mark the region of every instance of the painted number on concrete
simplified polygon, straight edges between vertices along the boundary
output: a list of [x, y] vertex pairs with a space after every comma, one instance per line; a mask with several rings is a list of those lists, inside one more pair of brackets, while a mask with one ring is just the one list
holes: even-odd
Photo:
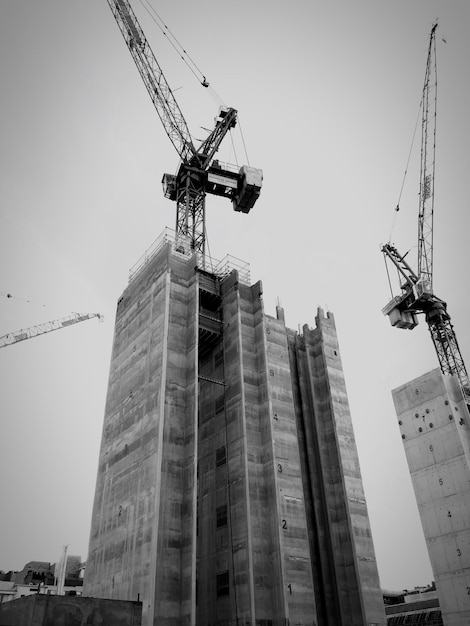
[[287, 529], [287, 522], [284, 518], [282, 521], [282, 527], [283, 529]]
[[292, 585], [290, 584], [288, 584], [288, 587], [290, 595], [292, 595]]
[[278, 464], [277, 467], [278, 472], [281, 473], [282, 473], [283, 469], [282, 470], [282, 465], [280, 464]]

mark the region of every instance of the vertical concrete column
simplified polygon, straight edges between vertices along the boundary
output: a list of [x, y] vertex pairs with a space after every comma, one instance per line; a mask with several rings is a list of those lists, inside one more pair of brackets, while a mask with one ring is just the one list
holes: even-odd
[[319, 453], [319, 443], [314, 418], [313, 398], [310, 387], [306, 382], [312, 379], [306, 356], [306, 347], [302, 337], [296, 332], [289, 329], [288, 334], [291, 370], [293, 374], [293, 391], [296, 409], [297, 427], [308, 527], [310, 553], [315, 594], [318, 623], [324, 626], [335, 626], [341, 623], [339, 609], [336, 597], [336, 581], [334, 571], [334, 563], [330, 540], [327, 504], [324, 493], [321, 461]]
[[162, 459], [159, 444], [163, 430], [162, 397], [168, 323], [170, 282], [167, 250], [163, 249], [155, 264], [151, 264], [138, 280], [130, 284], [118, 302], [113, 350], [111, 362], [91, 531], [89, 555], [84, 584], [85, 594], [105, 598], [141, 600], [143, 604], [144, 625], [149, 618], [149, 609], [153, 602], [155, 580], [150, 578], [151, 554], [155, 552], [157, 525], [155, 519], [157, 506], [155, 478], [159, 472]]
[[189, 368], [188, 373], [186, 407], [187, 414], [184, 435], [185, 456], [184, 465], [182, 516], [183, 543], [182, 548], [182, 598], [181, 603], [182, 623], [191, 626], [196, 626], [197, 618], [196, 608], [197, 528], [197, 477], [198, 455], [198, 415], [199, 391], [198, 376], [199, 372], [198, 361], [198, 344], [199, 326], [198, 321], [199, 299], [199, 284], [198, 275], [195, 271], [190, 282], [190, 291], [187, 308], [188, 358]]
[[[257, 297], [253, 302], [254, 342], [256, 350], [256, 361], [255, 365], [257, 389], [253, 400], [257, 403], [258, 427], [259, 431], [258, 444], [261, 454], [259, 458], [262, 482], [264, 487], [260, 494], [260, 498], [254, 507], [259, 517], [259, 522], [255, 552], [256, 558], [256, 573], [261, 583], [257, 591], [257, 617], [272, 620], [273, 626], [283, 625], [288, 617], [287, 589], [284, 572], [285, 568], [282, 535], [282, 516], [276, 464], [275, 444], [273, 436], [273, 421], [277, 419], [270, 387], [270, 370], [267, 352], [267, 339], [270, 331], [265, 318], [260, 282]], [[256, 475], [252, 474], [253, 482]]]
[[[315, 608], [304, 503], [296, 431], [286, 334], [284, 324], [265, 316], [261, 296], [262, 290], [260, 282], [250, 288], [228, 282], [224, 286], [224, 341], [226, 362], [228, 434], [228, 441], [235, 442], [234, 432], [238, 438], [235, 447], [240, 464], [234, 463], [230, 467], [232, 507], [241, 506], [237, 516], [238, 532], [246, 534], [246, 546], [239, 543], [240, 554], [246, 550], [247, 579], [239, 569], [241, 561], [235, 561], [235, 577], [249, 582], [251, 620], [270, 622], [274, 626], [284, 626], [287, 620], [299, 624], [315, 624]], [[237, 584], [237, 602], [244, 598], [244, 587]], [[237, 542], [237, 529], [233, 536], [234, 547]], [[243, 476], [237, 489], [238, 476]], [[237, 606], [247, 606], [244, 600]], [[243, 612], [236, 617], [246, 617]]]
[[173, 253], [170, 246], [164, 246], [126, 290], [119, 301], [100, 456], [84, 592], [89, 595], [108, 598], [140, 600], [143, 604], [143, 626], [188, 624], [195, 621], [195, 488], [196, 442], [195, 421], [197, 402], [197, 285], [193, 261]]
[[196, 449], [195, 418], [197, 403], [197, 312], [198, 293], [194, 265], [178, 255], [172, 255], [170, 259], [171, 275], [169, 300], [167, 344], [164, 348], [164, 369], [166, 373], [164, 382], [163, 435], [162, 449], [158, 452], [161, 457], [161, 475], [157, 476], [159, 508], [157, 512], [158, 532], [155, 578], [155, 614], [153, 623], [161, 626], [188, 623], [191, 618], [193, 601], [192, 595], [193, 587], [187, 576], [193, 575], [194, 559], [194, 537], [192, 533], [194, 512], [194, 469]]
[[166, 390], [168, 357], [169, 325], [171, 272], [167, 271], [165, 278], [165, 285], [163, 307], [162, 350], [162, 359], [161, 374], [159, 378], [160, 387], [159, 392], [159, 403], [158, 410], [161, 418], [156, 441], [155, 495], [155, 525], [150, 548], [150, 572], [149, 581], [150, 585], [147, 621], [149, 625], [154, 625], [158, 612], [157, 604], [160, 596], [157, 580], [158, 573], [157, 568], [158, 545], [162, 489], [162, 464], [164, 456], [163, 449], [165, 411], [166, 405]]
[[231, 615], [248, 624], [255, 626], [255, 599], [253, 565], [253, 549], [251, 505], [249, 493], [249, 463], [250, 399], [251, 391], [246, 389], [246, 382], [253, 374], [253, 337], [251, 299], [251, 289], [238, 284], [238, 274], [234, 271], [231, 276], [225, 280], [221, 287], [224, 327], [223, 339], [225, 379], [226, 383], [225, 396], [229, 517], [231, 546], [229, 577], [232, 582]]
[[271, 473], [278, 515], [276, 533], [279, 541], [280, 561], [282, 576], [279, 591], [284, 601], [284, 615], [291, 623], [302, 624], [316, 623], [316, 611], [309, 546], [304, 493], [302, 482], [294, 399], [286, 329], [283, 316], [278, 308], [279, 319], [263, 316], [265, 378], [268, 402], [268, 413], [265, 417], [267, 429], [267, 440], [271, 441], [272, 451], [271, 463], [266, 463], [266, 471]]
[[[333, 316], [329, 312], [327, 318], [319, 308], [314, 331], [304, 325], [303, 336], [296, 339], [296, 353], [299, 360], [299, 385], [307, 447], [305, 451], [306, 464], [309, 468], [313, 502], [312, 509], [315, 513], [310, 536], [317, 540], [311, 551], [319, 553], [324, 580], [324, 613], [329, 624], [356, 626], [369, 623], [384, 624], [385, 618], [373, 545], [346, 391]], [[318, 538], [325, 542], [323, 546], [318, 544]]]

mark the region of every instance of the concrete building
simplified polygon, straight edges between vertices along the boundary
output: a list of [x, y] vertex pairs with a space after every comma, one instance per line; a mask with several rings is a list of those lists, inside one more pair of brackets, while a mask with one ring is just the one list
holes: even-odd
[[433, 584], [426, 587], [416, 587], [412, 590], [392, 591], [382, 590], [383, 595], [387, 620], [387, 626], [395, 626], [419, 624], [425, 623], [428, 626], [443, 626], [442, 617], [435, 585], [433, 581]]
[[456, 378], [442, 375], [440, 370], [436, 369], [396, 389], [392, 392], [406, 454], [434, 575], [444, 626], [462, 626], [470, 624], [470, 417]]
[[65, 573], [62, 585], [58, 586], [58, 564], [40, 561], [30, 561], [19, 571], [0, 572], [0, 604], [9, 601], [33, 595], [66, 595], [81, 596], [83, 587], [83, 580], [82, 573], [84, 566], [80, 556], [67, 555]]
[[274, 318], [264, 313], [261, 282], [251, 285], [245, 267], [236, 269], [227, 262], [209, 270], [199, 267], [197, 257], [163, 237], [146, 256], [118, 302], [113, 350], [83, 595], [143, 601], [143, 626], [172, 624], [276, 626], [294, 625], [355, 626], [386, 624], [384, 610], [333, 316], [319, 310], [314, 330], [305, 325], [301, 334], [286, 328], [281, 307]]

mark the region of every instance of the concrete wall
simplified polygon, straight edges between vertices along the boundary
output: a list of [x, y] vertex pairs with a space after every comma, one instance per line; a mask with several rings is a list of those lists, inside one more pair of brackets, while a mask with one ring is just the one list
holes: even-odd
[[185, 258], [173, 253], [167, 244], [123, 294], [118, 306], [92, 522], [89, 553], [84, 582], [84, 594], [109, 598], [142, 600], [144, 623], [173, 624], [193, 611], [195, 570], [193, 531], [195, 475], [196, 355], [196, 326], [197, 289], [195, 269]]
[[433, 572], [445, 626], [461, 626], [470, 624], [470, 416], [455, 377], [444, 376], [436, 369], [396, 389], [392, 393], [422, 524]]
[[282, 575], [279, 596], [283, 599], [285, 616], [293, 624], [299, 623], [308, 624], [310, 615], [317, 617], [307, 525], [307, 515], [302, 481], [292, 375], [290, 366], [287, 331], [283, 320], [264, 315], [262, 329], [264, 354], [261, 355], [261, 370], [264, 375], [263, 389], [264, 403], [263, 439], [266, 447], [269, 464], [266, 469], [270, 471], [272, 506], [273, 510], [277, 512], [271, 519], [276, 539], [276, 551]]
[[0, 626], [102, 626], [106, 625], [119, 626], [140, 626], [142, 607], [138, 602], [113, 601], [94, 598], [67, 596], [52, 596], [37, 594], [0, 605]]
[[[316, 618], [305, 512], [304, 507], [286, 335], [283, 325], [263, 314], [260, 282], [250, 288], [238, 283], [236, 272], [220, 285], [220, 307], [224, 326], [223, 339], [200, 358], [199, 451], [197, 605], [197, 624], [266, 624], [284, 626], [287, 618], [296, 624], [314, 624]], [[220, 580], [226, 580], [226, 588], [220, 588]]]

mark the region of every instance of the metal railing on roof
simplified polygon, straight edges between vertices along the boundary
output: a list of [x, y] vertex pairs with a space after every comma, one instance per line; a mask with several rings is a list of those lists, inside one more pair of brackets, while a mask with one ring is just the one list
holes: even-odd
[[197, 266], [209, 273], [219, 277], [223, 277], [229, 275], [233, 270], [237, 270], [239, 275], [239, 281], [243, 284], [250, 285], [250, 264], [231, 255], [227, 255], [220, 261], [207, 256], [204, 263], [201, 255], [191, 250], [189, 243], [189, 239], [179, 236], [176, 241], [175, 231], [169, 228], [166, 228], [144, 253], [129, 271], [129, 283], [131, 283], [165, 245], [169, 244], [175, 254], [181, 255], [189, 259], [195, 254], [197, 254], [198, 260]]

